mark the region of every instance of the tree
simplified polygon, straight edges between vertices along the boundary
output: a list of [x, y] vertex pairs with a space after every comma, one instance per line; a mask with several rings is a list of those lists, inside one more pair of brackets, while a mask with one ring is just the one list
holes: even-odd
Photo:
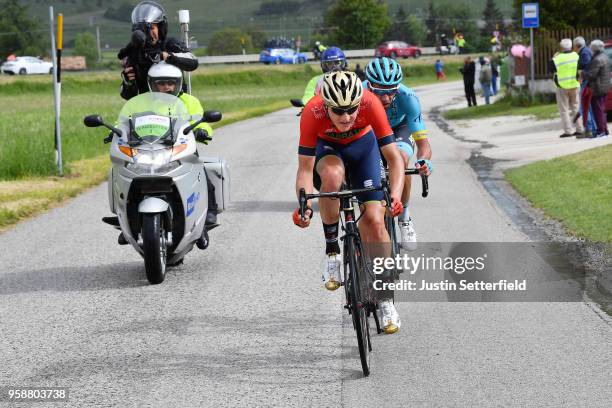
[[248, 54], [253, 51], [253, 46], [251, 37], [240, 29], [231, 27], [220, 30], [214, 33], [209, 41], [207, 49], [208, 55], [234, 55], [241, 54], [244, 48]]
[[386, 4], [371, 0], [338, 0], [335, 4], [328, 12], [325, 19], [327, 27], [331, 29], [330, 36], [330, 43], [346, 48], [366, 48], [376, 46], [382, 39], [385, 32], [390, 24], [390, 20], [387, 14], [387, 8]]
[[409, 15], [407, 19], [406, 27], [407, 35], [407, 41], [413, 44], [418, 45], [422, 45], [426, 39], [427, 31], [425, 24], [419, 18], [414, 15]]
[[92, 33], [88, 32], [84, 32], [76, 35], [74, 42], [73, 55], [85, 56], [86, 62], [89, 67], [96, 62], [98, 57], [97, 52], [97, 45], [95, 37]]
[[427, 13], [427, 18], [425, 22], [427, 30], [427, 42], [431, 45], [437, 44], [438, 40], [438, 30], [439, 32], [438, 24], [438, 20], [436, 14], [436, 8], [433, 0], [430, 0], [428, 4]]
[[485, 25], [480, 33], [484, 37], [490, 37], [494, 31], [499, 30], [503, 30], [503, 16], [497, 7], [495, 0], [487, 0], [483, 13], [483, 20], [485, 21]]
[[[609, 27], [610, 23], [610, 12], [612, 5], [610, 0], [584, 0], [571, 2], [564, 0], [548, 0], [539, 2], [541, 27], [550, 30], [559, 30], [575, 28], [579, 29], [592, 27], [597, 28]], [[525, 1], [518, 0], [514, 0], [514, 6], [519, 18], [522, 14], [521, 4]], [[521, 21], [518, 19], [518, 27], [520, 28]]]
[[22, 6], [18, 0], [6, 0], [0, 3], [0, 35], [0, 55], [3, 59], [10, 54], [25, 55], [41, 55], [46, 54], [46, 45], [48, 42], [45, 30], [40, 27], [39, 21], [29, 16], [28, 6]]
[[385, 36], [387, 39], [392, 40], [409, 41], [408, 37], [407, 28], [407, 16], [402, 4], [399, 8], [395, 16], [392, 24], [387, 32]]
[[251, 38], [252, 44], [255, 49], [260, 49], [264, 48], [267, 40], [267, 36], [264, 31], [259, 28], [253, 26], [249, 26], [245, 31]]

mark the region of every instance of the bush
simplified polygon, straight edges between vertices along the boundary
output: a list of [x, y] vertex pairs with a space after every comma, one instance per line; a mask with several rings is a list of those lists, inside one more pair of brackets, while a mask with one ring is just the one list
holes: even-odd
[[86, 60], [87, 65], [90, 66], [94, 65], [97, 60], [97, 47], [96, 40], [93, 34], [87, 32], [76, 34], [74, 42], [73, 55], [84, 56]]
[[254, 51], [251, 36], [238, 28], [227, 28], [216, 32], [212, 35], [207, 48], [207, 53], [212, 56], [217, 55], [235, 55], [242, 54], [244, 48], [247, 54]]

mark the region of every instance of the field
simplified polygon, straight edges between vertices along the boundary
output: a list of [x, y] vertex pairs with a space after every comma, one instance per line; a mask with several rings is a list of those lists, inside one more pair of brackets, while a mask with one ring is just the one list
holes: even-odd
[[[103, 182], [108, 168], [108, 146], [102, 142], [108, 131], [101, 129], [88, 129], [81, 123], [84, 116], [95, 113], [100, 114], [109, 121], [114, 121], [124, 102], [118, 94], [120, 81], [118, 72], [65, 73], [62, 78], [62, 141], [65, 177], [58, 177], [54, 159], [54, 114], [51, 76], [34, 76], [22, 77], [0, 76], [0, 170], [0, 230], [76, 195], [85, 189]], [[200, 67], [192, 78], [193, 94], [200, 99], [205, 109], [217, 109], [223, 112], [223, 120], [216, 125], [222, 126], [231, 122], [256, 116], [290, 106], [289, 99], [301, 97], [307, 80], [321, 71], [315, 63], [301, 66], [280, 66], [244, 65]], [[406, 83], [411, 87], [436, 81], [430, 59], [423, 58], [416, 61], [412, 60], [402, 61], [407, 66], [408, 76]], [[457, 70], [459, 63], [449, 60], [447, 65], [449, 74]]]

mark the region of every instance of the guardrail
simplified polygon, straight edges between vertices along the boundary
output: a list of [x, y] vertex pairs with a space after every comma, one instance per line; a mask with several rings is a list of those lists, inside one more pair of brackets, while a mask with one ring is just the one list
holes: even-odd
[[[199, 64], [225, 64], [248, 63], [255, 63], [259, 62], [259, 54], [247, 54], [243, 55], [210, 56], [198, 57]], [[348, 50], [344, 51], [347, 59], [356, 58], [369, 58], [374, 57], [375, 51], [374, 49], [365, 49], [363, 50]], [[434, 55], [437, 53], [435, 47], [423, 47], [421, 50], [423, 55]], [[305, 52], [306, 55], [309, 61], [314, 59], [313, 52]]]

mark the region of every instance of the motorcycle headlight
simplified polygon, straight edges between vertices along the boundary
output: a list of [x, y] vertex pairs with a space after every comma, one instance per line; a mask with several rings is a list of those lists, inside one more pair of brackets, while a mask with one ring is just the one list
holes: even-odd
[[180, 166], [180, 161], [172, 161], [172, 148], [169, 149], [163, 149], [152, 151], [137, 150], [133, 157], [135, 163], [127, 163], [125, 168], [127, 168], [135, 173], [142, 175], [149, 174], [165, 174], [175, 169]]

